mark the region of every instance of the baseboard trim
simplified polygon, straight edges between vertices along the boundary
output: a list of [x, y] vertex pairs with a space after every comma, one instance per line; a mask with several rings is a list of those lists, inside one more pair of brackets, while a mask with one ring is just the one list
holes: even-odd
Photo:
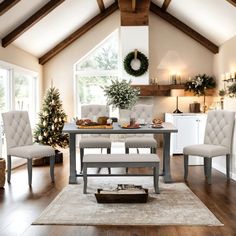
[[[213, 163], [212, 164], [213, 169], [214, 168], [222, 173], [226, 174], [226, 168], [221, 166], [222, 165], [220, 165]], [[230, 171], [230, 175], [231, 179], [236, 180], [236, 174], [235, 174], [231, 172]]]

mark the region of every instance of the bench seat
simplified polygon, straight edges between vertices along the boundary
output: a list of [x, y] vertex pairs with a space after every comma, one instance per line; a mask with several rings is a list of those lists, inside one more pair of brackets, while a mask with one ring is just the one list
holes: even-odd
[[132, 167], [153, 167], [154, 187], [156, 193], [159, 193], [159, 189], [158, 185], [159, 179], [159, 164], [160, 160], [158, 156], [155, 154], [89, 154], [84, 156], [83, 163], [83, 171], [84, 189], [84, 193], [86, 193], [87, 189], [87, 168], [110, 168], [127, 167], [125, 168]]

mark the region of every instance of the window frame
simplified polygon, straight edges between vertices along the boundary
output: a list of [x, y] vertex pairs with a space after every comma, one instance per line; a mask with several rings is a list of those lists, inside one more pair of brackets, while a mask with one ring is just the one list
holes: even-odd
[[[120, 68], [121, 64], [119, 63], [120, 59], [119, 46], [120, 46], [118, 41], [117, 60], [117, 69], [110, 70], [94, 69], [77, 70], [77, 65], [85, 60], [95, 51], [100, 47], [111, 37], [116, 34], [117, 36], [117, 40], [119, 40], [119, 29], [116, 29], [92, 49], [77, 61], [76, 62], [73, 66], [73, 79], [74, 95], [74, 99], [75, 103], [74, 104], [74, 112], [75, 112], [74, 116], [81, 116], [79, 106], [80, 103], [79, 98], [77, 95], [78, 93], [78, 89], [77, 76], [85, 76], [89, 77], [98, 76], [106, 76], [117, 77], [119, 80], [120, 74]], [[111, 106], [110, 109], [111, 111]]]

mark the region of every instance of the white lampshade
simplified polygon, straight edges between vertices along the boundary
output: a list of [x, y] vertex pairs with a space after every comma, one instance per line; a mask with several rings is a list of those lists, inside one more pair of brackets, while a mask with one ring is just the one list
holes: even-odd
[[176, 51], [171, 51], [173, 50], [167, 52], [167, 53], [162, 59], [157, 67], [157, 69], [163, 69], [176, 72], [179, 72], [186, 68], [186, 65], [182, 60]]
[[184, 96], [184, 89], [171, 89], [171, 96], [174, 97], [179, 97]]

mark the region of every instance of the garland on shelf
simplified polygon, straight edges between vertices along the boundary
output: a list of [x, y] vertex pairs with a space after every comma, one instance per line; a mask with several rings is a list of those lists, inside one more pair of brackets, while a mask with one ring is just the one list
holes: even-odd
[[[137, 77], [143, 75], [148, 69], [149, 64], [148, 59], [144, 54], [136, 50], [133, 52], [128, 53], [124, 60], [124, 68], [127, 73], [133, 76]], [[138, 59], [140, 61], [140, 65], [139, 69], [136, 70], [132, 68], [131, 63], [133, 59]]]

